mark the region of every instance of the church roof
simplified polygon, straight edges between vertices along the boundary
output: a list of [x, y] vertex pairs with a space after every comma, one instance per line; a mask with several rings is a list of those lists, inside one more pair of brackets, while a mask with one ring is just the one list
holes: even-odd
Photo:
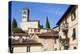
[[29, 10], [29, 8], [23, 8], [23, 10]]
[[41, 22], [38, 20], [29, 20], [29, 22]]
[[58, 38], [59, 34], [58, 35], [58, 31], [54, 31], [53, 30], [43, 33], [37, 35], [41, 38]]

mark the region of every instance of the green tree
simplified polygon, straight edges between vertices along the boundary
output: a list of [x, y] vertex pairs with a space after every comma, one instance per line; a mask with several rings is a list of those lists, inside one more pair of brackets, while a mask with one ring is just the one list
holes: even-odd
[[50, 28], [50, 23], [49, 25], [48, 17], [46, 17], [46, 28]]
[[12, 32], [13, 30], [13, 29], [17, 27], [17, 24], [16, 19], [13, 19], [12, 24]]
[[20, 28], [17, 27], [13, 29], [13, 33], [24, 33], [24, 31]]
[[12, 32], [15, 33], [24, 33], [24, 31], [20, 28], [18, 28], [16, 19], [13, 19], [12, 24]]

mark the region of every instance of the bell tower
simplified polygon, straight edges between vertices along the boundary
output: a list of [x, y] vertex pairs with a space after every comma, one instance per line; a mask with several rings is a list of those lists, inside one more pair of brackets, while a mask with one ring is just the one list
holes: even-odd
[[28, 22], [29, 20], [29, 9], [27, 8], [23, 8], [22, 11], [22, 21], [24, 22]]

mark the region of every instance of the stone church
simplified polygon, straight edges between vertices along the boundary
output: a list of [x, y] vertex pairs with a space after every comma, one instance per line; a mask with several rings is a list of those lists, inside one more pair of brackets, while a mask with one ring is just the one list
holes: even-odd
[[39, 27], [39, 20], [29, 20], [29, 9], [27, 8], [23, 8], [22, 13], [22, 22], [20, 23], [20, 27], [23, 31], [28, 32], [30, 31], [31, 33], [33, 29], [38, 29]]

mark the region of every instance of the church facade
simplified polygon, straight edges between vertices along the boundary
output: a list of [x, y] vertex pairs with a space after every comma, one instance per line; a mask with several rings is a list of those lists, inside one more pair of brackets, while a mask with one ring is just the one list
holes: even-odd
[[[25, 8], [23, 8], [22, 13], [22, 22], [20, 23], [20, 27], [23, 31], [28, 32], [29, 31], [30, 32], [34, 29], [36, 28], [37, 30], [39, 27], [39, 21], [37, 20], [29, 20], [29, 9]], [[32, 28], [33, 28], [33, 29], [32, 30]]]

